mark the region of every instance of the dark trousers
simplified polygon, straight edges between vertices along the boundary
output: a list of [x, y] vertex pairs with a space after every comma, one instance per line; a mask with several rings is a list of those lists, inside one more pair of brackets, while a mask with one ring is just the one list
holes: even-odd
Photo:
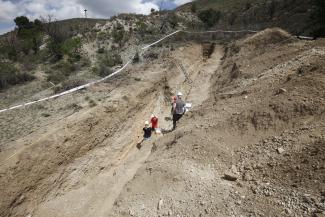
[[177, 120], [178, 121], [179, 121], [183, 115], [184, 114], [173, 114], [173, 131], [176, 127]]

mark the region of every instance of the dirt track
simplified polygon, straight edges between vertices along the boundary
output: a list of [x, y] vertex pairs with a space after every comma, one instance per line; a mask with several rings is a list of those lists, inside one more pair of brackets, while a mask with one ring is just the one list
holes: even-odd
[[[0, 210], [1, 216], [83, 216], [298, 216], [306, 216], [325, 211], [324, 200], [324, 137], [325, 133], [324, 118], [325, 99], [324, 92], [325, 87], [324, 66], [325, 50], [323, 41], [310, 42], [296, 41], [280, 30], [267, 30], [254, 36], [223, 47], [219, 45], [207, 63], [202, 61], [200, 45], [192, 44], [179, 48], [160, 59], [136, 65], [111, 82], [96, 86], [87, 91], [88, 96], [96, 97], [97, 106], [73, 112], [63, 119], [47, 125], [3, 146], [0, 153], [0, 190], [4, 196], [0, 200]], [[176, 131], [157, 137], [145, 143], [139, 151], [135, 146], [141, 139], [143, 122], [154, 112], [160, 119], [160, 126], [167, 131], [172, 123], [165, 118], [170, 116], [170, 97], [178, 90], [184, 92], [187, 101], [193, 103], [194, 107], [181, 121]], [[59, 99], [57, 106], [73, 100], [82, 101], [84, 92], [73, 97]], [[223, 179], [225, 173], [235, 178], [236, 182]], [[303, 175], [309, 173], [308, 178]]]

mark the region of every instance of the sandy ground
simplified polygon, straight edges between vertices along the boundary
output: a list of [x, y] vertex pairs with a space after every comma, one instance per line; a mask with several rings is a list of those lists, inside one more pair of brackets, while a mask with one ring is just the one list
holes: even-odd
[[[325, 210], [324, 132], [325, 84], [324, 70], [325, 44], [323, 40], [309, 42], [296, 40], [282, 30], [274, 29], [264, 31], [253, 36], [224, 46], [217, 46], [210, 59], [204, 62], [201, 53], [201, 45], [193, 43], [180, 47], [161, 58], [134, 65], [111, 81], [93, 87], [83, 92], [45, 103], [37, 114], [34, 107], [0, 116], [4, 120], [12, 120], [12, 126], [6, 126], [7, 132], [12, 132], [20, 121], [28, 126], [28, 120], [37, 120], [40, 124], [33, 124], [32, 130], [22, 126], [20, 135], [2, 140], [0, 156], [0, 193], [5, 196], [0, 198], [0, 216], [86, 216], [263, 216], [320, 216]], [[170, 108], [170, 98], [177, 91], [183, 91], [187, 102], [193, 103], [193, 109], [182, 118], [176, 130], [171, 133]], [[141, 140], [143, 123], [153, 113], [159, 117], [160, 127], [168, 132], [163, 135], [155, 135], [152, 140], [142, 143], [141, 150], [136, 147]], [[96, 106], [88, 106], [89, 98], [96, 102]], [[79, 105], [78, 110], [74, 106], [67, 108], [68, 103]], [[50, 117], [41, 116], [43, 112], [51, 113]]]

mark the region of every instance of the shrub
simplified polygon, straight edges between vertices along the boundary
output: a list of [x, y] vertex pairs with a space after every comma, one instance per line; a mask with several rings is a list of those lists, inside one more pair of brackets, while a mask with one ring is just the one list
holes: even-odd
[[98, 34], [97, 32], [97, 39], [100, 40], [106, 40], [104, 39], [109, 38], [107, 34], [108, 33], [103, 32], [99, 32]]
[[69, 90], [82, 85], [86, 83], [84, 80], [76, 79], [70, 79], [68, 80], [63, 82], [59, 85], [58, 85], [54, 88], [54, 92], [57, 93]]
[[60, 48], [63, 54], [65, 54], [71, 57], [76, 55], [80, 54], [81, 44], [81, 38], [77, 37], [76, 38], [72, 38], [65, 40], [62, 44]]
[[87, 67], [91, 66], [91, 62], [89, 58], [85, 57], [82, 57], [80, 61], [81, 68], [82, 67]]
[[147, 34], [148, 28], [147, 24], [141, 21], [139, 21], [138, 23], [137, 21], [137, 26], [138, 32], [142, 38], [146, 35], [144, 34]]
[[104, 65], [102, 65], [99, 67], [98, 74], [99, 76], [104, 77], [105, 77], [113, 73], [113, 70], [111, 68]]
[[195, 2], [193, 2], [191, 6], [191, 11], [192, 13], [196, 13], [197, 11], [197, 6]]
[[49, 74], [47, 76], [47, 81], [50, 81], [56, 84], [57, 84], [65, 80], [69, 76], [76, 70], [76, 65], [68, 61], [61, 61], [55, 65], [49, 70], [45, 73]]
[[52, 82], [55, 84], [59, 84], [61, 82], [66, 79], [66, 74], [65, 76], [62, 72], [58, 71], [55, 71], [51, 70], [46, 72], [47, 74], [47, 81]]
[[113, 73], [113, 70], [103, 62], [100, 62], [96, 64], [98, 65], [91, 68], [93, 69], [91, 69], [93, 73], [101, 77], [105, 77]]
[[98, 49], [97, 52], [97, 53], [102, 54], [105, 52], [105, 48], [103, 47], [102, 47]]
[[122, 44], [123, 40], [125, 36], [125, 31], [122, 25], [122, 28], [120, 23], [119, 25], [115, 26], [114, 27], [112, 31], [113, 42], [114, 41], [116, 43]]
[[145, 60], [146, 59], [153, 60], [155, 59], [158, 59], [159, 55], [160, 54], [152, 51], [147, 53], [144, 55]]
[[0, 63], [0, 89], [2, 89], [11, 86], [9, 85], [14, 85], [23, 83], [35, 79], [35, 77], [34, 76], [24, 72], [22, 73], [17, 71], [19, 70], [11, 64], [7, 63]]
[[140, 61], [140, 57], [138, 51], [137, 51], [133, 58], [133, 63], [138, 63]]
[[172, 28], [176, 28], [178, 24], [179, 21], [177, 15], [174, 13], [170, 14], [168, 17], [168, 21]]
[[123, 62], [121, 56], [118, 54], [117, 53], [113, 54], [109, 52], [107, 52], [102, 56], [101, 56], [99, 61], [101, 65], [107, 65], [105, 66], [112, 67], [118, 65], [123, 64]]
[[99, 70], [97, 66], [93, 66], [91, 69], [92, 73], [97, 74], [98, 74], [98, 72]]
[[68, 76], [73, 72], [76, 70], [75, 64], [69, 61], [62, 61], [60, 62], [52, 67], [52, 68], [63, 72], [64, 74], [64, 75]]
[[220, 12], [213, 9], [206, 9], [208, 10], [201, 11], [198, 16], [200, 20], [204, 23], [209, 27], [213, 27], [216, 23], [217, 24], [220, 18]]

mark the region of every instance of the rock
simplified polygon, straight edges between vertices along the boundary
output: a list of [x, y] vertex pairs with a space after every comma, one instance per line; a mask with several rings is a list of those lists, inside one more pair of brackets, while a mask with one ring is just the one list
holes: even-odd
[[287, 92], [287, 90], [283, 88], [281, 88], [278, 90], [278, 94], [281, 94]]
[[163, 199], [160, 199], [158, 203], [157, 209], [160, 210], [161, 210], [161, 209], [163, 205]]
[[26, 196], [22, 195], [15, 201], [15, 205], [17, 206], [21, 204], [25, 201], [25, 197]]
[[243, 203], [240, 201], [241, 200], [235, 202], [236, 205], [241, 205]]
[[237, 167], [234, 165], [231, 166], [231, 171], [236, 174], [238, 173]]
[[243, 178], [244, 181], [249, 181], [253, 180], [253, 179], [250, 173], [246, 172], [245, 172], [242, 178]]
[[238, 176], [232, 173], [225, 173], [223, 179], [230, 181], [236, 181], [238, 178]]
[[129, 210], [129, 214], [132, 216], [136, 215], [135, 214], [133, 210]]
[[281, 147], [279, 148], [277, 148], [277, 152], [280, 154], [281, 154], [286, 151]]
[[172, 211], [170, 209], [168, 212], [168, 216], [172, 216]]
[[292, 213], [292, 211], [290, 209], [286, 208], [285, 211], [286, 214], [291, 215]]

